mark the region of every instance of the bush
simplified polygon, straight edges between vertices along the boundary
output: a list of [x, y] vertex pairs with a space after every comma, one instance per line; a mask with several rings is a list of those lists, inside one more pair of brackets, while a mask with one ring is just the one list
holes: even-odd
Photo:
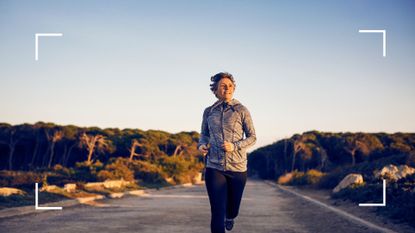
[[387, 165], [392, 164], [396, 165], [405, 164], [408, 158], [407, 154], [401, 154], [397, 155], [391, 156], [372, 161], [360, 163], [354, 166], [350, 165], [342, 167], [339, 167], [333, 170], [325, 176], [318, 182], [317, 187], [325, 189], [332, 189], [346, 176], [351, 173], [357, 173], [362, 174], [365, 181], [370, 183], [377, 182], [373, 175], [373, 171], [378, 170], [382, 168]]
[[203, 166], [204, 165], [198, 162], [193, 162], [185, 159], [181, 156], [165, 156], [165, 157], [160, 158], [159, 163], [165, 173], [174, 180], [175, 183], [188, 183], [192, 182], [192, 178], [202, 169]]
[[415, 167], [415, 151], [411, 151], [407, 156], [406, 161], [406, 163], [408, 166]]
[[62, 165], [58, 164], [56, 164], [52, 169], [52, 171], [58, 174], [59, 174], [64, 177], [68, 177], [68, 178], [74, 175], [75, 172], [74, 169], [63, 167]]
[[385, 208], [378, 208], [379, 212], [391, 218], [408, 222], [415, 227], [415, 174], [411, 176], [401, 180], [398, 182], [390, 185], [387, 189], [387, 204]]
[[[386, 206], [377, 208], [376, 211], [393, 219], [409, 222], [413, 226], [415, 226], [415, 192], [411, 190], [415, 187], [415, 175], [411, 176], [396, 183], [387, 184], [386, 189], [386, 198], [387, 202]], [[383, 183], [381, 182], [371, 184], [359, 185], [344, 189], [332, 195], [333, 198], [340, 198], [345, 200], [347, 199], [357, 203], [381, 203], [383, 198]]]
[[277, 183], [283, 185], [287, 185], [291, 182], [293, 177], [293, 173], [289, 172], [291, 173], [286, 173], [282, 175], [278, 178]]
[[304, 172], [300, 172], [296, 170], [295, 171], [288, 173], [287, 173], [280, 178], [282, 179], [278, 179], [278, 183], [288, 185], [305, 185], [307, 184], [307, 180]]
[[156, 165], [146, 161], [136, 160], [135, 160], [131, 162], [130, 167], [133, 172], [134, 172], [134, 176], [136, 179], [140, 179], [145, 182], [148, 183], [152, 183], [161, 184], [165, 183], [165, 179], [168, 175], [164, 172], [162, 168]]
[[47, 184], [51, 184], [55, 185], [62, 186], [67, 183], [71, 183], [76, 182], [75, 177], [75, 170], [71, 168], [66, 168], [59, 164], [57, 164], [52, 168], [52, 172], [45, 172], [46, 177], [45, 181]]
[[334, 198], [342, 199], [344, 200], [348, 199], [354, 202], [359, 203], [381, 203], [382, 201], [382, 185], [381, 183], [375, 184], [371, 184], [363, 183], [365, 184], [356, 185], [343, 189], [338, 192], [331, 195]]
[[326, 175], [322, 172], [314, 169], [312, 169], [305, 172], [307, 173], [296, 171], [289, 173], [287, 173], [283, 175], [278, 178], [278, 182], [279, 184], [288, 185], [313, 185], [319, 182], [321, 178], [325, 176]]
[[82, 182], [93, 182], [97, 181], [97, 173], [101, 170], [103, 169], [103, 164], [98, 160], [92, 164], [88, 164], [85, 160], [85, 162], [78, 162], [75, 164], [74, 175], [73, 175], [75, 180]]
[[326, 174], [318, 170], [314, 169], [311, 169], [307, 171], [306, 174], [307, 183], [313, 185], [318, 183], [325, 175]]
[[31, 172], [9, 171], [0, 171], [0, 186], [19, 187], [17, 188], [33, 189], [34, 185], [34, 183], [41, 183], [43, 179], [43, 173]]
[[104, 169], [98, 172], [97, 177], [99, 181], [112, 180], [123, 179], [127, 181], [133, 181], [134, 179], [134, 175], [133, 171], [129, 168], [128, 164], [128, 160], [124, 158], [116, 158], [113, 162], [106, 165]]

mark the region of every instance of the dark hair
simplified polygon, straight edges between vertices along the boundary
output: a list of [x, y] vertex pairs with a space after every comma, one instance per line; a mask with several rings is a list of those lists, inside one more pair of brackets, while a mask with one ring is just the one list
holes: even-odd
[[232, 75], [232, 74], [225, 72], [221, 72], [211, 77], [212, 84], [211, 82], [210, 87], [211, 91], [215, 94], [216, 97], [216, 93], [215, 93], [218, 87], [218, 84], [221, 79], [227, 78], [231, 80], [234, 86], [234, 89], [236, 86], [235, 81], [233, 76]]

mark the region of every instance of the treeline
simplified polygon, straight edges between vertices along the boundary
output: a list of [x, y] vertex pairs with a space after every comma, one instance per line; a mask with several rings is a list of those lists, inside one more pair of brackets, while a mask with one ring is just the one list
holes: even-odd
[[175, 134], [171, 134], [163, 131], [153, 130], [144, 131], [139, 129], [125, 129], [111, 128], [101, 129], [97, 127], [79, 127], [72, 125], [61, 126], [51, 123], [38, 122], [34, 124], [11, 125], [6, 123], [0, 123], [0, 170], [30, 170], [42, 168], [51, 168], [55, 165], [59, 164], [65, 167], [73, 167], [78, 162], [84, 162], [87, 164], [91, 164], [98, 160], [105, 163], [111, 158], [118, 157], [128, 158], [129, 161], [138, 160], [155, 161], [165, 157], [179, 156], [188, 161], [200, 160], [196, 147], [200, 135], [196, 132], [182, 132]]
[[[394, 155], [415, 153], [415, 133], [396, 133], [392, 134], [380, 133], [330, 133], [314, 131], [310, 131], [302, 134], [296, 134], [289, 138], [278, 141], [272, 144], [258, 149], [252, 152], [248, 157], [249, 175], [257, 175], [261, 178], [266, 179], [275, 179], [288, 172], [296, 171], [300, 171], [304, 172], [313, 169], [319, 170], [323, 172], [328, 172], [338, 167], [349, 165], [353, 166], [366, 161], [372, 161]], [[414, 156], [409, 157], [414, 159]]]

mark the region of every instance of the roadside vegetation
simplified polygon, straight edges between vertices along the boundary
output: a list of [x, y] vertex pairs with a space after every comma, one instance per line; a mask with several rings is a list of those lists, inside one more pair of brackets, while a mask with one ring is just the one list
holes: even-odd
[[[275, 180], [278, 184], [301, 186], [314, 189], [324, 189], [333, 190], [348, 174], [360, 174], [363, 178], [363, 183], [353, 184], [337, 192], [332, 192], [331, 197], [347, 200], [357, 203], [382, 203], [382, 195], [383, 179], [386, 179], [386, 195], [387, 203], [386, 207], [377, 207], [377, 212], [395, 220], [409, 223], [415, 227], [415, 173], [410, 173], [415, 167], [415, 133], [397, 133], [393, 134], [379, 133], [329, 133], [313, 131], [297, 134], [289, 138], [278, 141], [272, 144], [258, 149], [252, 152], [249, 157], [249, 172], [251, 176], [257, 176], [263, 179]], [[405, 165], [406, 171], [396, 171], [396, 173], [405, 173], [405, 177], [387, 174], [382, 176], [375, 175], [386, 167], [401, 167]]]
[[[197, 152], [196, 145], [200, 135], [195, 132], [182, 132], [175, 134], [153, 130], [144, 131], [137, 129], [101, 129], [96, 127], [84, 128], [71, 125], [67, 126], [61, 126], [50, 123], [39, 122], [34, 125], [26, 124], [14, 126], [0, 122], [0, 187], [8, 187], [22, 190], [25, 194], [5, 196], [0, 195], [0, 208], [34, 204], [34, 184], [39, 182], [39, 186], [42, 191], [40, 200], [47, 202], [71, 198], [86, 197], [98, 194], [104, 195], [131, 190], [150, 188], [158, 188], [172, 185], [195, 182], [203, 168], [203, 157]], [[123, 184], [119, 187], [99, 187], [100, 182], [119, 181]], [[73, 190], [64, 187], [69, 184], [77, 188]], [[96, 187], [91, 188], [94, 182]]]

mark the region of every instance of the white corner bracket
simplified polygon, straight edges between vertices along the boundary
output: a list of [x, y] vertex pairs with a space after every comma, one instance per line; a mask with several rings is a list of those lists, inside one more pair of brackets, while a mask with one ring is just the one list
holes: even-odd
[[386, 181], [387, 180], [383, 179], [383, 202], [381, 203], [359, 203], [359, 206], [386, 206]]
[[383, 35], [383, 57], [386, 57], [386, 30], [359, 30], [359, 33], [382, 33]]
[[63, 36], [63, 33], [35, 33], [35, 61], [38, 61], [38, 51], [39, 37], [52, 37]]
[[62, 210], [62, 207], [39, 207], [38, 204], [38, 183], [35, 183], [35, 209], [38, 210]]

